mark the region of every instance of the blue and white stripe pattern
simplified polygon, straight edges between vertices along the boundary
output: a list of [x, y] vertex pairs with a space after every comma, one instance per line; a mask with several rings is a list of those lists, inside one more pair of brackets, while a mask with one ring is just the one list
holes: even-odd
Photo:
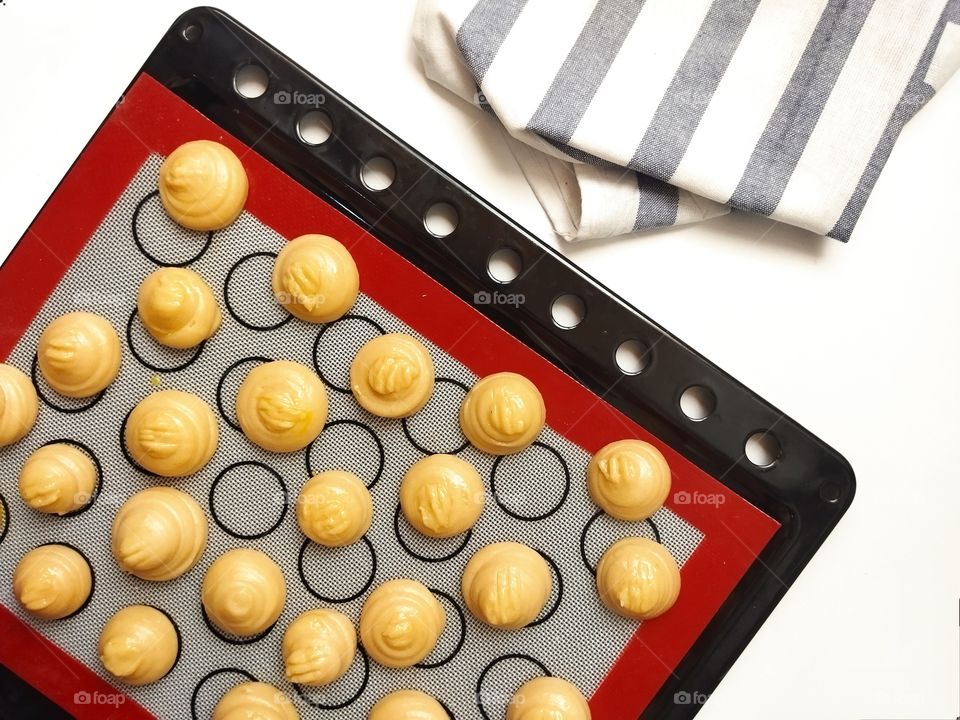
[[537, 0], [420, 0], [414, 34], [428, 76], [470, 101], [482, 101], [502, 122], [521, 167], [560, 235], [571, 239], [608, 237], [650, 228], [700, 220], [738, 208], [847, 241], [903, 126], [960, 67], [960, 0]]

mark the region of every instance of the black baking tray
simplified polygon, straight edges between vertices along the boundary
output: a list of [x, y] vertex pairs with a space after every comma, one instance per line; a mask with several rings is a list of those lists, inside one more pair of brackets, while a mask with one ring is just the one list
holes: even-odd
[[[251, 31], [218, 9], [202, 7], [186, 11], [171, 27], [141, 69], [200, 112], [347, 215], [463, 299], [472, 302], [478, 292], [522, 293], [526, 301], [519, 305], [479, 304], [476, 308], [782, 525], [641, 718], [693, 718], [701, 704], [683, 700], [711, 693], [853, 501], [855, 490], [854, 470], [839, 453], [558, 254]], [[298, 121], [311, 107], [282, 101], [296, 93], [316, 96], [332, 123], [332, 137], [321, 145], [308, 145], [299, 137]], [[397, 177], [387, 191], [371, 193], [359, 178], [364, 162], [379, 155], [392, 160]], [[702, 421], [693, 421], [680, 410], [680, 394], [693, 385], [706, 387], [715, 399], [715, 410]], [[745, 458], [745, 440], [758, 431], [774, 435], [781, 450], [773, 464], [761, 468]], [[586, 306], [585, 319], [573, 329], [562, 328], [553, 322], [551, 307], [555, 298], [568, 293], [578, 296]], [[436, 203], [450, 203], [460, 218], [455, 231], [441, 240], [427, 231], [423, 216]], [[523, 271], [509, 284], [498, 283], [488, 272], [489, 256], [506, 247], [520, 255]], [[269, 80], [267, 91], [257, 99], [244, 98], [235, 87], [236, 73], [251, 63], [265, 69]], [[616, 349], [626, 340], [638, 340], [647, 350], [643, 372], [625, 375], [615, 360]]]

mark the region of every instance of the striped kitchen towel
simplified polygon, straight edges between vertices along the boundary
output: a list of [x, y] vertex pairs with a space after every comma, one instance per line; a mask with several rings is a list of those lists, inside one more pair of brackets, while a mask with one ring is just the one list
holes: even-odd
[[644, 229], [700, 220], [738, 208], [847, 241], [902, 127], [960, 67], [960, 0], [419, 0], [413, 33], [427, 75], [464, 98], [490, 109], [504, 125], [519, 164], [559, 234], [568, 239], [610, 237]]

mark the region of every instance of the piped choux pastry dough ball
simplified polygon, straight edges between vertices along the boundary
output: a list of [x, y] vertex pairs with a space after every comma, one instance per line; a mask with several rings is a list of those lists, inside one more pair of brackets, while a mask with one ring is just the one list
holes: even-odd
[[167, 615], [153, 607], [142, 605], [133, 605], [121, 609], [110, 618], [104, 626], [100, 636], [98, 651], [101, 662], [110, 674], [128, 685], [140, 686], [155, 682], [165, 676], [176, 662], [179, 649], [179, 638], [173, 623]]
[[275, 298], [289, 312], [296, 317], [310, 323], [327, 323], [338, 319], [348, 312], [355, 304], [359, 291], [359, 274], [351, 253], [339, 242], [328, 235], [308, 234], [290, 240], [277, 256], [272, 276], [272, 285]]
[[356, 630], [348, 617], [338, 611], [330, 609], [318, 609], [304, 612], [288, 627], [283, 637], [282, 648], [286, 679], [292, 683], [311, 686], [325, 686], [344, 676], [353, 662], [357, 646]]
[[651, 444], [641, 440], [629, 439], [610, 443], [593, 456], [587, 469], [587, 483], [589, 494], [596, 504], [612, 517], [626, 521], [639, 521], [650, 517], [662, 506], [668, 495], [671, 487], [671, 471], [662, 453]]
[[30, 378], [17, 368], [6, 364], [0, 364], [0, 447], [4, 447], [19, 441], [28, 434], [35, 424], [39, 410], [39, 399]]
[[42, 512], [61, 515], [75, 511], [88, 504], [97, 485], [98, 473], [94, 462], [85, 452], [68, 443], [55, 443], [43, 446], [30, 455], [20, 472], [19, 481], [19, 492], [25, 503], [32, 508]]
[[446, 614], [441, 604], [429, 589], [417, 581], [406, 579], [390, 580], [381, 585], [369, 595], [363, 606], [359, 626], [361, 642], [371, 658], [383, 666], [394, 668], [404, 668], [411, 667], [426, 658], [435, 647], [446, 623]]
[[212, 409], [196, 395], [178, 390], [163, 390], [149, 395], [136, 406], [127, 419], [124, 438], [127, 450], [133, 460], [149, 472], [162, 477], [182, 477], [195, 474], [207, 464], [216, 451], [219, 440], [219, 425]]
[[508, 630], [520, 629], [534, 621], [544, 608], [552, 593], [552, 575], [548, 564], [538, 552], [524, 545], [514, 542], [501, 542], [486, 546], [473, 555], [465, 568], [461, 583], [462, 594], [469, 610], [479, 620], [493, 627]]
[[350, 372], [351, 386], [355, 398], [363, 408], [375, 415], [391, 418], [407, 417], [419, 411], [429, 400], [434, 389], [435, 375], [433, 362], [426, 347], [414, 337], [400, 333], [389, 333], [370, 340], [359, 350], [352, 363]]
[[604, 605], [616, 614], [633, 619], [651, 619], [663, 614], [673, 606], [680, 592], [681, 578], [678, 566], [674, 558], [664, 546], [647, 538], [633, 537], [618, 541], [605, 552], [597, 566], [597, 585], [599, 596]]
[[214, 708], [213, 720], [299, 720], [299, 713], [288, 697], [277, 688], [270, 684], [259, 682], [246, 682], [234, 687], [225, 694]]
[[434, 698], [420, 691], [414, 690], [399, 690], [382, 697], [371, 710], [367, 720], [449, 720], [450, 716], [441, 704]]
[[214, 335], [221, 325], [222, 315], [212, 290], [202, 277], [194, 271], [186, 268], [164, 267], [153, 272], [143, 281], [138, 292], [137, 301], [138, 314], [144, 327], [157, 342], [165, 346], [177, 349], [193, 348]]
[[196, 565], [205, 550], [208, 536], [208, 523], [203, 508], [189, 495], [172, 487], [160, 486], [146, 489], [132, 496], [121, 506], [113, 521], [111, 539], [112, 552], [121, 570], [150, 581], [165, 581], [180, 577]]
[[467, 531], [476, 523], [483, 511], [485, 500], [485, 487], [477, 470], [469, 463], [455, 456], [443, 454], [437, 454], [423, 458], [410, 467], [402, 480], [399, 493], [401, 509], [408, 523], [421, 533], [433, 538], [449, 538]]
[[506, 720], [591, 720], [591, 712], [587, 701], [578, 689], [568, 681], [555, 677], [538, 677], [522, 685], [515, 693], [507, 709]]
[[341, 547], [355, 543], [365, 534], [371, 525], [373, 509], [371, 494], [362, 481], [352, 473], [341, 471], [326, 471], [315, 476], [305, 484], [299, 496], [296, 509], [297, 521], [305, 535], [316, 543], [329, 547]]
[[95, 395], [107, 388], [118, 375], [121, 363], [122, 349], [118, 335], [109, 321], [98, 315], [86, 312], [72, 312], [55, 319], [42, 332], [38, 342], [38, 367], [43, 377], [51, 388], [62, 396], [73, 398], [83, 398]]
[[15, 597], [24, 609], [33, 616], [45, 620], [61, 619], [73, 614], [85, 604], [92, 591], [93, 577], [89, 562], [77, 551], [63, 544], [41, 545], [28, 552], [22, 557], [13, 574], [13, 589]]
[[277, 621], [285, 605], [286, 591], [283, 573], [279, 566], [263, 552], [247, 548], [237, 548], [222, 555], [208, 569], [202, 585], [202, 603], [210, 621], [224, 632], [241, 637], [253, 636], [268, 629]]
[[328, 403], [325, 387], [317, 375], [304, 365], [290, 361], [275, 361], [260, 365], [251, 370], [241, 385], [236, 398], [236, 412], [238, 421], [246, 437], [253, 443], [268, 451], [281, 453], [298, 451], [306, 447], [318, 437], [326, 422]]
[[473, 445], [482, 451], [495, 455], [507, 455], [519, 452], [533, 443], [544, 427], [546, 415], [544, 401], [539, 391], [531, 381], [517, 373], [503, 372], [482, 378], [468, 393], [461, 408], [460, 420], [463, 433]]
[[172, 152], [162, 164], [159, 173], [159, 197], [164, 208], [172, 220], [187, 228], [198, 231], [211, 231], [221, 229], [233, 222], [242, 213], [248, 194], [248, 178], [241, 162], [233, 152], [222, 144], [205, 140], [199, 140], [185, 143]]

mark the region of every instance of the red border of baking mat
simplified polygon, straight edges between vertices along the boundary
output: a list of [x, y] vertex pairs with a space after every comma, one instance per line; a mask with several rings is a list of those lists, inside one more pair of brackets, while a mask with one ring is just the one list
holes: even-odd
[[[590, 706], [599, 719], [635, 717], [645, 708], [779, 527], [778, 523], [715, 480], [389, 248], [351, 220], [290, 178], [253, 150], [226, 133], [148, 75], [141, 75], [83, 152], [0, 270], [6, 316], [0, 334], [0, 357], [7, 356], [150, 152], [167, 155], [186, 140], [207, 139], [224, 143], [239, 155], [249, 176], [250, 190], [246, 210], [287, 238], [318, 231], [338, 238], [349, 248], [359, 266], [362, 291], [480, 376], [510, 370], [536, 379], [548, 409], [548, 425], [592, 454], [611, 441], [632, 437], [648, 440], [662, 450], [673, 471], [674, 489], [724, 495], [725, 503], [677, 506], [668, 497], [667, 506], [706, 535], [682, 570], [683, 589], [675, 606], [664, 617], [643, 623], [592, 697]], [[82, 706], [64, 705], [80, 682], [85, 689], [107, 684], [72, 658], [25, 628], [6, 610], [0, 612], [0, 633], [19, 640], [0, 651], [0, 661], [79, 717], [101, 716], [98, 711], [87, 714]], [[63, 664], [49, 663], [37, 673], [37, 641], [55, 653]], [[125, 714], [135, 710], [132, 702], [124, 706]]]

